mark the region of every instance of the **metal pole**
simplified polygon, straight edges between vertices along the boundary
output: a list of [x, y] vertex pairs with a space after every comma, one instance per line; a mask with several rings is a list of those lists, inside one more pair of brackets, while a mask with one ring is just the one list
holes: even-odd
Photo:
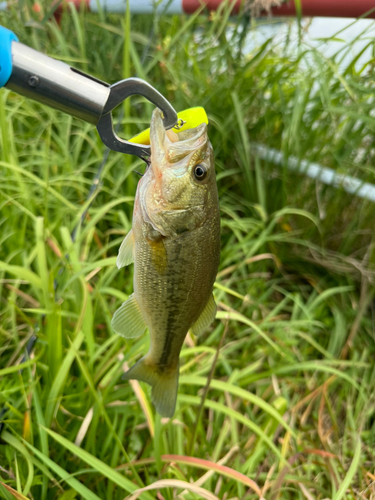
[[[357, 18], [365, 15], [369, 13], [366, 17], [371, 18], [375, 18], [375, 0], [301, 0], [302, 11], [302, 15], [306, 17], [330, 17]], [[215, 11], [222, 4], [224, 0], [162, 0], [158, 2], [154, 0], [129, 0], [130, 9], [132, 13], [138, 13], [151, 14], [155, 12], [167, 14], [192, 14], [202, 7], [204, 3], [209, 11]], [[77, 8], [84, 5], [89, 11], [98, 12], [99, 8], [111, 13], [124, 13], [126, 10], [126, 0], [65, 0], [55, 12], [60, 15], [64, 7], [64, 3], [73, 2]], [[270, 14], [275, 17], [285, 17], [296, 16], [295, 0], [291, 0], [278, 7], [271, 8]], [[233, 5], [233, 15], [238, 13], [244, 0], [231, 0]], [[260, 16], [268, 16], [269, 12], [263, 11]]]

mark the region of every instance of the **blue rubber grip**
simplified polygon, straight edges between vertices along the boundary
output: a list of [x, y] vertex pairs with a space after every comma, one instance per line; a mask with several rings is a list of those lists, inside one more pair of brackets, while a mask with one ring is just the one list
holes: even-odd
[[11, 46], [13, 41], [19, 42], [17, 36], [11, 31], [1, 26], [0, 27], [0, 88], [4, 86], [8, 81], [11, 75], [12, 71], [12, 59]]

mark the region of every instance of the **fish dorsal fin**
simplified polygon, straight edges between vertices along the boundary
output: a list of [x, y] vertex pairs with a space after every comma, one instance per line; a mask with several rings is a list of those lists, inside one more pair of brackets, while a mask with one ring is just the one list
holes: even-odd
[[133, 253], [134, 247], [134, 237], [133, 232], [134, 231], [130, 230], [123, 241], [120, 247], [116, 262], [117, 267], [119, 269], [130, 264], [134, 261], [134, 257]]
[[199, 335], [203, 331], [211, 324], [215, 317], [217, 308], [214, 299], [212, 293], [204, 309], [199, 317], [195, 322], [191, 328], [191, 332], [195, 335]]
[[144, 332], [147, 327], [147, 325], [144, 319], [142, 312], [135, 296], [132, 294], [127, 301], [122, 304], [118, 310], [114, 313], [111, 324], [116, 333], [126, 338], [134, 338], [140, 336]]

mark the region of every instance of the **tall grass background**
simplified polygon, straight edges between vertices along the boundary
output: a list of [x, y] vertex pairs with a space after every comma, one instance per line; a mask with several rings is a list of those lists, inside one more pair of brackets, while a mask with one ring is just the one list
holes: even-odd
[[[128, 342], [117, 336], [110, 328], [111, 315], [132, 291], [132, 267], [118, 271], [115, 265], [117, 250], [129, 230], [140, 160], [105, 150], [94, 127], [6, 90], [0, 92], [0, 401], [2, 428], [0, 447], [0, 498], [120, 500], [137, 490], [143, 499], [201, 498], [240, 499], [339, 499], [375, 498], [374, 259], [374, 204], [257, 158], [254, 143], [279, 149], [286, 159], [292, 155], [374, 183], [374, 58], [359, 68], [355, 52], [349, 64], [341, 65], [353, 48], [344, 43], [331, 59], [305, 43], [302, 28], [295, 51], [270, 39], [249, 51], [246, 38], [257, 23], [244, 14], [232, 20], [227, 4], [219, 12], [182, 17], [92, 14], [69, 7], [57, 25], [46, 2], [39, 14], [24, 0], [0, 16], [0, 23], [16, 32], [21, 42], [110, 83], [133, 75], [147, 80], [168, 98], [177, 110], [203, 105], [210, 119], [209, 135], [215, 151], [222, 220], [221, 264], [214, 291], [218, 307], [217, 320], [200, 338], [189, 337], [181, 353], [181, 374], [177, 408], [173, 420], [160, 419], [151, 406], [148, 385], [121, 381], [121, 373], [147, 350], [148, 334]], [[152, 108], [137, 97], [118, 111], [122, 136], [128, 137], [149, 126]], [[28, 357], [25, 348], [35, 334], [39, 339]], [[101, 175], [95, 191], [89, 191], [100, 168]]]

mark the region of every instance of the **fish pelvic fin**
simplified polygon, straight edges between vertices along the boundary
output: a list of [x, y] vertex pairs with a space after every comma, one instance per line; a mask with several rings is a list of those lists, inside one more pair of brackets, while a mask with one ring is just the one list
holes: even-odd
[[147, 326], [140, 307], [134, 294], [132, 294], [127, 301], [122, 304], [119, 309], [115, 311], [111, 323], [111, 325], [115, 332], [125, 338], [134, 338], [140, 336], [146, 330]]
[[134, 235], [132, 229], [131, 229], [123, 241], [120, 247], [116, 262], [117, 268], [119, 269], [130, 264], [134, 261]]
[[151, 398], [157, 412], [163, 417], [172, 418], [175, 411], [177, 397], [179, 373], [179, 368], [178, 364], [175, 368], [168, 368], [162, 369], [150, 361], [147, 355], [142, 358], [121, 377], [126, 380], [134, 379], [148, 383], [152, 387]]

